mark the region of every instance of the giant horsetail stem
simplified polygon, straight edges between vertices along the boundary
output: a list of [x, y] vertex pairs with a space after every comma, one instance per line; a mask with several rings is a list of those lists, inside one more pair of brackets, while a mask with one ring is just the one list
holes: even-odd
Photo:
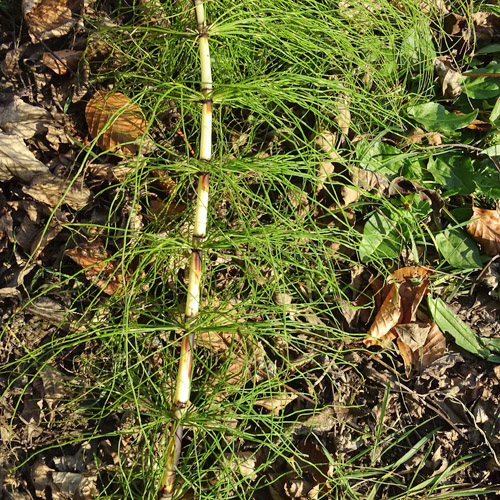
[[[206, 235], [209, 186], [209, 173], [201, 171], [198, 184], [192, 243], [191, 258], [185, 314], [185, 331], [181, 343], [181, 349], [173, 405], [173, 420], [170, 431], [165, 460], [165, 468], [159, 487], [158, 498], [167, 499], [173, 497], [176, 471], [181, 451], [183, 428], [183, 422], [190, 397], [193, 359], [192, 352], [194, 345], [193, 321], [199, 310], [201, 294], [202, 266], [202, 251], [199, 247]], [[211, 161], [212, 147], [212, 81], [209, 46], [209, 36], [205, 19], [205, 12], [203, 0], [194, 0], [197, 23], [201, 72], [202, 113], [201, 120], [201, 130], [199, 152], [199, 159], [207, 162]]]

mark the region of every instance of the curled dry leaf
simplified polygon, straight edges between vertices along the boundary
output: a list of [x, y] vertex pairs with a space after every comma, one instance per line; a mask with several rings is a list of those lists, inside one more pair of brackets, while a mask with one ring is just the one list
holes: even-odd
[[50, 173], [48, 168], [43, 163], [36, 159], [32, 152], [28, 149], [22, 138], [14, 135], [5, 134], [0, 132], [0, 181], [7, 181], [15, 178], [24, 182], [31, 182], [35, 176], [42, 174]]
[[424, 14], [435, 13], [442, 14], [446, 14], [449, 12], [444, 1], [445, 0], [424, 0], [420, 2], [416, 1], [420, 9]]
[[22, 52], [22, 47], [17, 47], [10, 50], [5, 54], [4, 60], [0, 64], [0, 70], [5, 77], [13, 79], [19, 74], [19, 58]]
[[369, 338], [365, 340], [365, 345], [376, 345], [378, 342], [373, 339], [385, 340], [386, 335], [398, 324], [401, 314], [401, 309], [398, 290], [398, 286], [395, 282], [391, 288], [376, 316], [368, 332]]
[[[203, 331], [197, 334], [197, 344], [210, 350], [215, 354], [219, 356], [224, 365], [224, 387], [228, 389], [233, 388], [241, 388], [249, 379], [251, 371], [251, 360], [255, 354], [253, 345], [243, 337], [240, 333], [207, 331]], [[227, 393], [221, 393], [216, 395], [216, 400], [221, 401], [227, 396]], [[227, 359], [230, 358], [228, 364]]]
[[434, 59], [434, 69], [438, 77], [441, 84], [443, 97], [447, 99], [454, 99], [461, 95], [462, 91], [462, 88], [459, 82], [461, 77], [461, 73], [453, 68], [451, 57], [442, 56]]
[[369, 191], [376, 190], [383, 194], [388, 194], [390, 183], [386, 177], [375, 172], [352, 166], [351, 165], [350, 170], [353, 184], [359, 188], [361, 188], [361, 190], [347, 186], [342, 186], [341, 191], [343, 198], [343, 206], [346, 206], [358, 200], [361, 192], [365, 190]]
[[12, 95], [7, 98], [3, 99], [0, 105], [0, 126], [6, 134], [16, 135], [25, 139], [29, 139], [38, 133], [42, 133], [46, 132], [48, 123], [52, 121], [50, 113], [46, 110], [40, 107], [34, 106], [24, 102], [20, 97]]
[[[369, 338], [365, 339], [365, 345], [373, 345], [386, 342], [395, 338], [396, 332], [392, 330], [398, 324], [412, 322], [419, 304], [424, 296], [428, 293], [430, 269], [424, 267], [416, 266], [414, 267], [407, 267], [396, 270], [388, 280], [392, 284], [368, 332]], [[414, 280], [421, 280], [415, 284]]]
[[254, 481], [257, 477], [255, 471], [257, 464], [257, 457], [255, 452], [247, 451], [239, 451], [235, 453], [223, 453], [222, 467], [221, 468], [224, 474], [233, 473], [239, 481], [242, 477]]
[[73, 10], [76, 14], [81, 12], [82, 4], [82, 0], [23, 0], [22, 6], [25, 19], [33, 42], [61, 36], [67, 34], [77, 22], [77, 17], [73, 17]]
[[417, 128], [413, 129], [410, 133], [406, 135], [405, 141], [402, 146], [406, 147], [411, 144], [421, 144], [424, 139], [428, 141], [430, 145], [437, 146], [442, 144], [442, 135], [437, 132], [424, 132], [421, 128]]
[[371, 191], [376, 191], [379, 195], [389, 196], [400, 195], [404, 196], [414, 193], [418, 193], [420, 201], [428, 201], [434, 212], [438, 213], [445, 204], [437, 191], [424, 188], [410, 180], [400, 176], [390, 181], [384, 176], [378, 173], [355, 167], [350, 167], [352, 182], [358, 189], [347, 186], [343, 186], [341, 191], [344, 198], [343, 206], [346, 206], [358, 199], [362, 190]]
[[[446, 339], [436, 323], [429, 321], [425, 323], [416, 323], [408, 325], [399, 325], [395, 327], [400, 335], [397, 341], [398, 347], [404, 362], [406, 374], [410, 375], [415, 366], [420, 374], [433, 362], [443, 356], [446, 349]], [[405, 329], [404, 334], [399, 328]]]
[[70, 70], [74, 71], [77, 67], [80, 60], [83, 54], [83, 51], [68, 50], [63, 50], [43, 53], [42, 60], [45, 65], [55, 73], [59, 75], [64, 75]]
[[98, 91], [86, 106], [85, 115], [90, 135], [97, 140], [98, 145], [104, 150], [118, 150], [125, 154], [136, 154], [139, 149], [138, 140], [145, 135], [147, 124], [139, 107], [122, 93], [109, 94], [105, 91]]
[[484, 251], [489, 255], [496, 255], [500, 253], [500, 214], [495, 210], [490, 210], [473, 207], [473, 214], [472, 221], [467, 226], [467, 230], [476, 241], [481, 244]]
[[419, 305], [429, 289], [429, 277], [431, 269], [417, 266], [398, 269], [392, 274], [391, 279], [393, 283], [368, 333], [372, 336], [364, 341], [366, 345], [382, 344], [397, 337], [397, 344], [405, 365], [407, 376], [411, 373], [415, 366], [421, 372], [435, 360], [443, 356], [446, 346], [445, 338], [435, 323], [430, 321], [426, 318], [423, 322], [416, 322], [416, 313]]

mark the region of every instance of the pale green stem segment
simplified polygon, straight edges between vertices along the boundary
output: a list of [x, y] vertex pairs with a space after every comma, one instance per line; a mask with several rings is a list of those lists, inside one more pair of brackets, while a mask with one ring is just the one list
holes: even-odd
[[[193, 359], [194, 332], [187, 332], [192, 328], [192, 324], [199, 311], [201, 296], [202, 264], [202, 251], [199, 247], [206, 235], [209, 191], [209, 173], [201, 172], [199, 179], [193, 233], [192, 249], [185, 314], [186, 331], [181, 343], [181, 348], [178, 371], [174, 396], [173, 420], [170, 432], [166, 454], [164, 473], [159, 486], [158, 499], [168, 499], [173, 496], [176, 470], [181, 450], [183, 427], [183, 423], [190, 397]], [[207, 162], [211, 161], [212, 147], [212, 81], [209, 46], [209, 37], [205, 20], [205, 13], [203, 0], [195, 0], [195, 9], [197, 20], [202, 83], [201, 90], [203, 96], [202, 107], [200, 146], [199, 159]]]

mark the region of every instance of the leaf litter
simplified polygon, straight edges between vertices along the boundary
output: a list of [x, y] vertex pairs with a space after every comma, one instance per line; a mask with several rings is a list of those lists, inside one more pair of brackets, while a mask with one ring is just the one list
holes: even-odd
[[[387, 273], [387, 281], [372, 279], [370, 265], [362, 264], [357, 286], [348, 279], [357, 318], [348, 318], [349, 301], [344, 298], [335, 312], [296, 307], [292, 295], [278, 293], [273, 299], [297, 338], [275, 346], [281, 357], [268, 353], [272, 350], [242, 333], [225, 331], [225, 327], [243, 322], [238, 313], [246, 309], [237, 299], [219, 314], [225, 319], [200, 334], [199, 351], [212, 358], [214, 373], [207, 386], [222, 378], [228, 385], [215, 396], [215, 403], [225, 403], [250, 386], [280, 374], [283, 389], [252, 402], [261, 414], [275, 418], [297, 414], [272, 446], [289, 439], [282, 455], [263, 471], [263, 457], [253, 451], [251, 439], [218, 459], [223, 474], [253, 484], [265, 476], [271, 480], [264, 493], [274, 498], [339, 498], [346, 493], [335, 479], [335, 462], [349, 460], [361, 451], [374, 450], [360, 458], [355, 467], [364, 469], [370, 482], [380, 479], [366, 455], [371, 455], [382, 470], [404, 452], [391, 459], [390, 429], [379, 442], [361, 431], [388, 422], [403, 429], [419, 429], [406, 437], [410, 446], [421, 441], [420, 436], [432, 433], [433, 449], [414, 449], [412, 466], [422, 471], [421, 477], [431, 478], [444, 471], [458, 457], [498, 449], [497, 429], [492, 418], [498, 406], [498, 369], [469, 353], [496, 355], [495, 328], [489, 342], [457, 324], [455, 312], [425, 306], [424, 296], [430, 295], [435, 272], [414, 263]], [[186, 207], [182, 184], [169, 170], [152, 170], [150, 179], [162, 192], [146, 193], [137, 207], [129, 198], [120, 207], [123, 213], [109, 214], [112, 197], [92, 198], [100, 186], [111, 190], [135, 171], [125, 157], [136, 156], [145, 140], [146, 122], [139, 107], [122, 93], [78, 88], [76, 80], [85, 76], [92, 53], [82, 62], [82, 47], [63, 38], [69, 32], [82, 36], [81, 3], [58, 0], [26, 1], [23, 11], [31, 40], [18, 48], [3, 46], [2, 72], [15, 79], [27, 72], [25, 60], [44, 65], [26, 96], [11, 95], [2, 105], [0, 175], [10, 190], [0, 207], [0, 246], [6, 265], [2, 271], [0, 295], [6, 317], [14, 315], [6, 330], [10, 334], [0, 348], [2, 362], [13, 362], [52, 339], [62, 342], [67, 333], [77, 331], [79, 313], [67, 296], [90, 285], [118, 302], [137, 270], [137, 261], [126, 267], [117, 256], [122, 244], [115, 233], [109, 240], [97, 227], [109, 224], [109, 217], [160, 220], [163, 231]], [[81, 357], [69, 348], [36, 373], [24, 374], [14, 381], [2, 371], [0, 382], [5, 395], [0, 404], [0, 432], [10, 449], [0, 451], [2, 463], [20, 464], [64, 433], [73, 434], [89, 428], [84, 416], [70, 411], [71, 385], [61, 374], [77, 374], [77, 385], [86, 374], [85, 360], [93, 360], [100, 347], [89, 342]], [[110, 438], [98, 437], [54, 449], [27, 462], [26, 471], [6, 472], [4, 491], [27, 497], [29, 488], [40, 498], [94, 498], [104, 493], [99, 488], [123, 466], [136, 470], [131, 451], [144, 443], [128, 431], [132, 411], [129, 407], [112, 422]], [[340, 151], [355, 134], [348, 94], [339, 96], [335, 126], [316, 135], [316, 147], [323, 156], [318, 166], [317, 183], [289, 202], [301, 207], [303, 217], [325, 215], [311, 211], [313, 193], [328, 207], [348, 206], [373, 195], [398, 200], [413, 196], [432, 206], [433, 215], [439, 217], [444, 203], [437, 187], [405, 172], [372, 171], [349, 163]], [[86, 93], [89, 97], [85, 116], [90, 134], [108, 155], [80, 169], [63, 157], [73, 146], [66, 133], [66, 126], [53, 119], [54, 109], [46, 110], [47, 101], [78, 103]], [[439, 147], [445, 135], [475, 125], [475, 110], [460, 114], [434, 103], [426, 108], [412, 108], [409, 115], [427, 129], [408, 138], [415, 146], [426, 142]], [[337, 364], [325, 354], [338, 341], [328, 338], [319, 347], [313, 329], [327, 329], [334, 317], [352, 330], [361, 327], [367, 349], [346, 351], [344, 364]], [[445, 22], [449, 35], [460, 39], [469, 50], [478, 41], [495, 41], [498, 36], [498, 18], [492, 13], [473, 14], [475, 37], [466, 29], [467, 18], [452, 13]], [[493, 210], [476, 209], [466, 228], [487, 254], [496, 255], [496, 216]], [[31, 284], [39, 270], [67, 265], [74, 260], [70, 288], [47, 277], [45, 301], [26, 296], [24, 282]], [[455, 100], [464, 89], [458, 68], [451, 63], [458, 49], [450, 57], [433, 59], [442, 97]], [[495, 478], [499, 465], [487, 458], [455, 480], [480, 484], [485, 474]], [[82, 142], [83, 107], [69, 125], [72, 137]], [[161, 359], [147, 351], [140, 353], [155, 370], [162, 371]], [[41, 46], [30, 52], [32, 44], [59, 39], [64, 42], [48, 52]], [[83, 227], [76, 243], [66, 227], [75, 221]], [[449, 14], [444, 4], [424, 2], [423, 8]], [[142, 221], [132, 228], [132, 243], [142, 236]], [[342, 175], [340, 202], [331, 189]], [[94, 41], [93, 53], [112, 53]], [[109, 320], [118, 313], [110, 307], [101, 314]], [[355, 484], [356, 495], [369, 495], [363, 485]], [[399, 137], [380, 141], [405, 147]], [[228, 273], [220, 282], [229, 285], [235, 278]], [[335, 230], [337, 222], [323, 220], [324, 226]], [[185, 271], [182, 262], [174, 267], [179, 276]], [[249, 423], [248, 431], [260, 432], [256, 423]], [[304, 297], [314, 295], [302, 284]], [[352, 228], [360, 221], [353, 212]], [[268, 280], [273, 270], [261, 270]], [[487, 349], [473, 352], [470, 345]], [[295, 373], [308, 373], [298, 380]], [[391, 354], [396, 347], [401, 357]], [[95, 457], [102, 464], [97, 471]], [[447, 342], [438, 324], [449, 337]]]

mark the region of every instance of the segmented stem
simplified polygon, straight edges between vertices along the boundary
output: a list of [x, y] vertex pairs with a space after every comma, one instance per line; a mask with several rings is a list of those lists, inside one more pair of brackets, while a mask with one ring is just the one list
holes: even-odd
[[[174, 492], [175, 475], [181, 451], [183, 428], [183, 421], [186, 414], [191, 388], [194, 339], [193, 322], [199, 311], [201, 292], [202, 268], [202, 251], [199, 247], [206, 235], [208, 199], [209, 195], [209, 173], [201, 172], [199, 177], [192, 243], [191, 258], [185, 314], [185, 322], [186, 330], [181, 342], [181, 348], [173, 407], [173, 420], [168, 441], [164, 473], [159, 486], [158, 499], [170, 499]], [[211, 161], [212, 143], [212, 81], [207, 26], [205, 20], [205, 12], [203, 0], [195, 0], [195, 10], [196, 14], [201, 68], [201, 79], [202, 107], [200, 148], [199, 159], [207, 162]]]

